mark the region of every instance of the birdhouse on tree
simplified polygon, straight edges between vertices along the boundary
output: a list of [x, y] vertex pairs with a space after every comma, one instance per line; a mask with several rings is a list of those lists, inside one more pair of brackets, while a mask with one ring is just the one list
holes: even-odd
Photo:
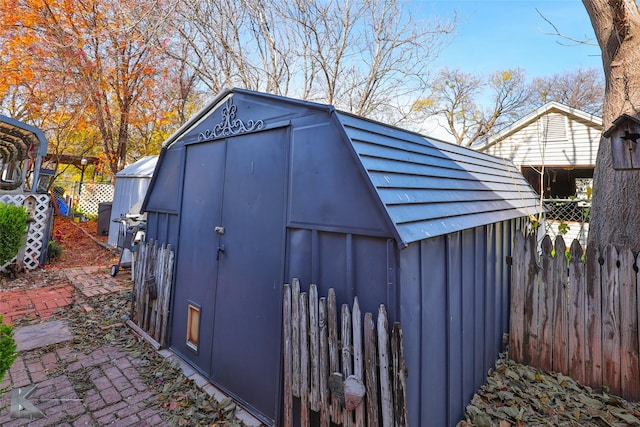
[[612, 126], [603, 133], [603, 136], [610, 139], [611, 143], [613, 168], [617, 170], [623, 170], [640, 169], [640, 149], [638, 145], [640, 142], [640, 119], [626, 114], [623, 114], [614, 120]]

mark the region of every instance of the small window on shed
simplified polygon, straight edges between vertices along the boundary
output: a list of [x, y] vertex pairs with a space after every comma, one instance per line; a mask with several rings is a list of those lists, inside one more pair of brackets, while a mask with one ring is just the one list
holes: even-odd
[[199, 333], [200, 309], [201, 308], [193, 304], [188, 304], [187, 323], [186, 345], [194, 351], [198, 351]]

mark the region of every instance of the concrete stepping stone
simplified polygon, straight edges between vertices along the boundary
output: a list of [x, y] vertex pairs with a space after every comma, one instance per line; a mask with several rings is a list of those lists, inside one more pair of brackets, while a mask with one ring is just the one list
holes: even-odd
[[14, 330], [14, 339], [16, 343], [18, 351], [25, 351], [43, 347], [53, 344], [64, 342], [72, 339], [74, 335], [64, 321], [60, 320], [51, 320], [46, 322], [31, 325], [16, 327]]

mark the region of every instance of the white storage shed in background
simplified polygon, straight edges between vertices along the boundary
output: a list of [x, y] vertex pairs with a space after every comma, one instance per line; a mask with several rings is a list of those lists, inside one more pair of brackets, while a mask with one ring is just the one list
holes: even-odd
[[112, 203], [108, 236], [108, 244], [112, 246], [117, 246], [120, 227], [119, 223], [115, 221], [129, 213], [133, 206], [137, 203], [141, 204], [153, 175], [158, 156], [150, 156], [143, 158], [121, 170], [116, 174], [115, 181], [114, 199]]

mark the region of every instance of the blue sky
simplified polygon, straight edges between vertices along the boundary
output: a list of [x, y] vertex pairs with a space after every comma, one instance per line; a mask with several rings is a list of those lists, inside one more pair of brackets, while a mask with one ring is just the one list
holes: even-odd
[[544, 33], [552, 32], [553, 28], [536, 12], [536, 8], [562, 32], [574, 38], [595, 41], [589, 18], [581, 0], [553, 0], [541, 1], [519, 0], [409, 0], [408, 8], [423, 12], [427, 16], [435, 14], [442, 16], [449, 16], [457, 10], [459, 22], [456, 35], [451, 43], [440, 56], [436, 64], [437, 69], [447, 66], [475, 74], [487, 74], [501, 69], [520, 67], [526, 70], [528, 78], [550, 76], [579, 68], [602, 67], [599, 48], [595, 45], [588, 46], [582, 45], [562, 46], [571, 42]]

